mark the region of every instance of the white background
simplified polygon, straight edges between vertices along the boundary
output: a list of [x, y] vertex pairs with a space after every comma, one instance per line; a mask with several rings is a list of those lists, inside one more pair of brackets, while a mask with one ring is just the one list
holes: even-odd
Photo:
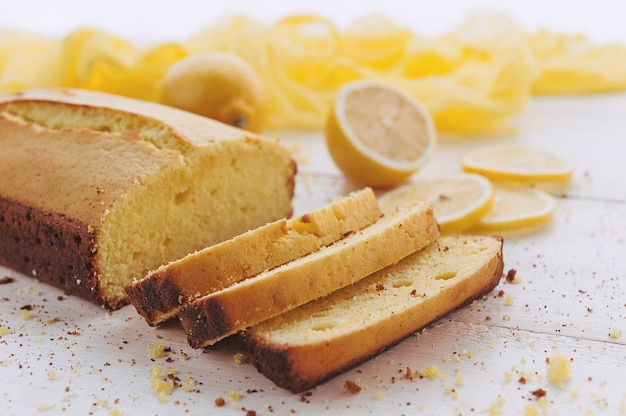
[[477, 0], [435, 0], [425, 1], [361, 0], [357, 1], [317, 0], [312, 2], [276, 0], [254, 1], [236, 0], [226, 1], [178, 0], [174, 1], [90, 0], [0, 0], [0, 29], [23, 29], [54, 36], [61, 36], [78, 26], [90, 26], [99, 28], [138, 42], [167, 41], [179, 41], [184, 40], [222, 18], [235, 14], [246, 14], [269, 24], [284, 16], [296, 13], [312, 13], [324, 15], [341, 28], [358, 18], [370, 13], [381, 12], [400, 25], [407, 27], [422, 35], [440, 35], [453, 29], [461, 23], [470, 12], [480, 10], [496, 10], [506, 12], [529, 33], [544, 28], [561, 32], [586, 34], [593, 42], [626, 42], [626, 2], [619, 0], [529, 0], [519, 1]]

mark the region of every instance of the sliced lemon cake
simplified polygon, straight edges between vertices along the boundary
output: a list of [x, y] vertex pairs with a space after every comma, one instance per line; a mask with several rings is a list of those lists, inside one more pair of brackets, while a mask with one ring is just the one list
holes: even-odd
[[156, 325], [176, 315], [192, 299], [218, 291], [235, 283], [298, 258], [336, 241], [377, 221], [383, 215], [376, 198], [371, 188], [365, 188], [333, 201], [327, 205], [289, 220], [282, 219], [259, 227], [212, 246], [202, 249], [162, 266], [151, 272], [144, 278], [125, 287], [131, 302], [150, 325]]
[[260, 274], [193, 301], [185, 306], [179, 317], [192, 347], [199, 348], [211, 345], [223, 338], [264, 320], [326, 295], [342, 287], [349, 285], [382, 268], [394, 263], [434, 241], [440, 234], [431, 205], [420, 202], [413, 205], [405, 206], [379, 220], [373, 224], [337, 242], [271, 270]]
[[499, 282], [503, 270], [502, 239], [498, 237], [458, 235], [440, 238], [432, 244], [400, 261], [330, 295], [253, 326], [243, 333], [245, 351], [258, 370], [277, 385], [295, 392], [307, 390], [383, 351], [438, 318], [492, 290]]

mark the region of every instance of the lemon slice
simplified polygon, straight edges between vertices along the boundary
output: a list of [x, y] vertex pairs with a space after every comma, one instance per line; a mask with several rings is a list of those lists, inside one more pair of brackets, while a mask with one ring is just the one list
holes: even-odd
[[457, 174], [430, 179], [419, 180], [403, 185], [381, 197], [380, 204], [383, 211], [387, 213], [408, 202], [419, 200], [431, 203], [442, 233], [448, 234], [462, 231], [474, 225], [491, 210], [493, 199], [492, 183], [481, 175], [466, 173]]
[[350, 178], [368, 186], [377, 187], [387, 187], [395, 185], [408, 178], [422, 167], [432, 154], [436, 143], [436, 135], [431, 115], [412, 96], [390, 85], [374, 81], [355, 81], [345, 85], [339, 90], [328, 117], [325, 129], [326, 142], [330, 154], [337, 166]]
[[470, 152], [462, 157], [461, 163], [465, 171], [481, 174], [492, 180], [535, 181], [562, 181], [567, 180], [571, 177], [574, 167], [572, 162], [547, 151], [527, 146], [515, 144], [493, 146], [486, 147]]
[[556, 203], [554, 198], [545, 192], [517, 183], [493, 183], [494, 195], [494, 202], [491, 211], [481, 219], [472, 229], [477, 231], [490, 232], [494, 232], [507, 231], [536, 226], [546, 222], [552, 215], [554, 211]]

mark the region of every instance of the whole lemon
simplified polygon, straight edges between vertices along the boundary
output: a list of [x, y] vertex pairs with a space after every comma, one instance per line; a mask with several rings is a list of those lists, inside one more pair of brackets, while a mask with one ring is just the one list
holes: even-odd
[[258, 132], [262, 130], [265, 124], [266, 116], [266, 100], [263, 82], [251, 66], [243, 59], [234, 53], [222, 51], [212, 51], [192, 54], [179, 60], [170, 67], [164, 77], [161, 94], [161, 103], [192, 112], [244, 129], [254, 132]]

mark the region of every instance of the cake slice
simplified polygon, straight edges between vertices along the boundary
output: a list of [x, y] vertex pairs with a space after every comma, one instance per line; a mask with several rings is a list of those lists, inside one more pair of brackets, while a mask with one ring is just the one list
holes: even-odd
[[291, 215], [296, 165], [289, 151], [277, 142], [197, 115], [161, 105], [98, 92], [72, 89], [42, 89], [0, 96], [0, 264], [57, 286], [69, 294], [75, 294], [110, 309], [115, 309], [129, 302], [124, 286], [162, 264], [262, 225]]
[[162, 266], [151, 272], [144, 278], [126, 286], [130, 301], [150, 326], [157, 325], [174, 316], [192, 299], [215, 292], [247, 278], [276, 267], [315, 251], [373, 223], [383, 216], [375, 195], [371, 188], [365, 188], [338, 199], [323, 207], [289, 220], [283, 219], [270, 223], [244, 233], [218, 244], [205, 248]]
[[499, 282], [503, 270], [502, 239], [498, 237], [461, 235], [442, 238], [400, 261], [328, 296], [256, 325], [242, 333], [244, 350], [259, 371], [280, 387], [296, 392], [302, 392], [372, 357], [437, 319], [492, 290]]
[[342, 287], [349, 285], [374, 272], [393, 263], [431, 243], [439, 236], [439, 228], [430, 205], [422, 202], [404, 207], [389, 215], [383, 217], [375, 223], [333, 244], [283, 265], [193, 301], [185, 306], [179, 316], [190, 345], [195, 348], [206, 347], [238, 331], [330, 293]]

